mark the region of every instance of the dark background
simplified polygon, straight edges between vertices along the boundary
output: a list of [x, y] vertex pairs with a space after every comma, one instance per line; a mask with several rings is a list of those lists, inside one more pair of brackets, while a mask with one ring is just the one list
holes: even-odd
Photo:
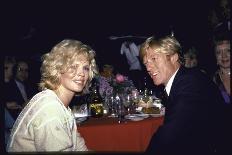
[[[116, 70], [123, 73], [127, 73], [129, 67], [124, 56], [120, 54], [120, 48], [122, 43], [126, 39], [112, 40], [109, 39], [110, 36], [122, 36], [126, 35], [141, 36], [146, 36], [170, 34], [171, 30], [173, 30], [176, 38], [181, 42], [184, 51], [191, 46], [195, 46], [199, 53], [199, 66], [210, 74], [214, 72], [216, 68], [216, 63], [212, 46], [212, 30], [208, 21], [208, 14], [215, 5], [216, 0], [159, 0], [77, 0], [73, 1], [69, 0], [32, 0], [28, 1], [18, 0], [12, 1], [11, 0], [1, 1], [0, 7], [1, 21], [0, 27], [1, 33], [1, 56], [9, 56], [24, 57], [30, 59], [30, 77], [33, 82], [37, 83], [40, 78], [39, 68], [41, 63], [40, 56], [45, 53], [50, 51], [53, 46], [65, 38], [76, 39], [81, 41], [91, 46], [97, 53], [97, 62], [100, 68], [104, 64], [113, 64]], [[145, 40], [133, 38], [129, 40], [139, 44]], [[144, 74], [147, 72], [143, 70]]]
[[[216, 0], [187, 0], [183, 1], [177, 0], [109, 0], [77, 0], [73, 1], [69, 0], [43, 0], [34, 0], [26, 1], [20, 0], [8, 1], [1, 1], [0, 10], [1, 18], [1, 47], [1, 56], [9, 56], [24, 57], [30, 59], [30, 79], [36, 84], [40, 78], [40, 56], [45, 53], [50, 51], [53, 46], [65, 38], [76, 39], [81, 41], [91, 46], [97, 53], [97, 62], [100, 68], [104, 64], [111, 64], [115, 66], [116, 71], [126, 74], [129, 68], [124, 55], [120, 55], [120, 48], [122, 43], [126, 39], [112, 40], [109, 39], [110, 36], [122, 36], [126, 35], [141, 36], [146, 36], [170, 34], [171, 30], [173, 30], [176, 38], [182, 43], [183, 51], [191, 46], [195, 46], [199, 53], [199, 65], [211, 75], [216, 67], [216, 63], [211, 45], [212, 43], [212, 31], [209, 25], [208, 18], [208, 14], [214, 6]], [[145, 39], [133, 39], [130, 39], [139, 45]], [[144, 74], [147, 72], [143, 70]]]
[[[97, 53], [97, 62], [100, 68], [104, 64], [110, 64], [114, 65], [116, 70], [123, 73], [127, 72], [129, 67], [126, 61], [126, 57], [120, 54], [120, 48], [123, 41], [128, 39], [109, 40], [109, 36], [123, 36], [128, 35], [148, 37], [152, 35], [160, 35], [169, 34], [173, 30], [176, 38], [180, 41], [184, 50], [191, 46], [195, 46], [199, 53], [199, 65], [211, 74], [215, 69], [215, 61], [211, 45], [211, 30], [208, 21], [208, 14], [216, 0], [191, 0], [181, 1], [177, 0], [173, 1], [159, 0], [100, 0], [52, 1], [46, 1], [18, 1], [5, 3], [3, 6], [4, 11], [3, 13], [5, 22], [2, 22], [4, 34], [3, 36], [6, 55], [14, 55], [18, 57], [27, 57], [32, 60], [32, 67], [34, 67], [32, 74], [35, 81], [38, 81], [40, 76], [39, 74], [40, 56], [46, 52], [49, 52], [55, 44], [66, 38], [77, 39], [91, 46]], [[146, 39], [138, 39], [132, 38], [131, 40], [138, 44], [142, 43]]]

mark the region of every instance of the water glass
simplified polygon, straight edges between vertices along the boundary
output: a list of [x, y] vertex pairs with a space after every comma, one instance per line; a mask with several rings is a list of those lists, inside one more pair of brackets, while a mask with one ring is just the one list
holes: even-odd
[[116, 106], [116, 111], [118, 119], [118, 123], [120, 123], [124, 122], [124, 117], [126, 113], [125, 114], [125, 110], [122, 100], [119, 95], [116, 95], [115, 98], [115, 102], [114, 102]]
[[135, 90], [132, 90], [132, 96], [131, 97], [133, 102], [133, 106], [136, 108], [138, 107], [138, 102], [139, 104], [140, 97], [139, 93], [137, 89], [133, 89]]
[[124, 105], [127, 110], [127, 113], [130, 114], [134, 113], [135, 107], [133, 102], [132, 95], [130, 94], [126, 94], [128, 95], [125, 95]]
[[116, 106], [115, 97], [112, 95], [108, 97], [107, 104], [109, 108], [109, 112], [111, 117], [117, 117], [116, 110]]

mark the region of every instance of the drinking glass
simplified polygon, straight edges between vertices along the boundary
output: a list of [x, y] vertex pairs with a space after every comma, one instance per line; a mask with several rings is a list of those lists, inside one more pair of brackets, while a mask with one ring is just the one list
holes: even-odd
[[115, 98], [114, 102], [117, 108], [116, 109], [118, 119], [118, 123], [120, 123], [124, 122], [125, 110], [122, 100], [119, 95], [116, 95]]
[[88, 109], [87, 104], [84, 104], [80, 105], [76, 105], [72, 107], [72, 112], [76, 121], [76, 123], [79, 127], [80, 125], [83, 121], [87, 120], [88, 114]]
[[134, 107], [135, 109], [133, 102], [131, 94], [126, 94], [128, 95], [125, 95], [124, 105], [126, 109], [128, 114], [130, 114], [134, 113]]
[[110, 117], [117, 117], [116, 110], [116, 106], [115, 97], [112, 95], [111, 94], [108, 98], [107, 104], [108, 104], [109, 109]]
[[139, 94], [139, 93], [137, 89], [133, 89], [132, 92], [132, 96], [131, 96], [133, 103], [133, 105], [136, 109], [138, 107], [139, 99], [140, 101]]

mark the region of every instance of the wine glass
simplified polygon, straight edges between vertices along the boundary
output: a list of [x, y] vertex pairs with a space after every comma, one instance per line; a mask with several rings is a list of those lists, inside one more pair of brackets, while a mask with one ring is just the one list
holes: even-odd
[[122, 100], [118, 94], [116, 94], [115, 99], [115, 104], [117, 108], [116, 109], [117, 114], [118, 118], [118, 123], [120, 123], [124, 122], [125, 110]]
[[137, 89], [133, 89], [131, 92], [132, 94], [132, 98], [131, 96], [133, 103], [134, 107], [137, 108], [138, 107], [139, 99], [139, 93]]
[[88, 109], [87, 104], [84, 104], [80, 105], [76, 105], [72, 107], [72, 112], [76, 121], [76, 123], [79, 127], [80, 125], [83, 121], [87, 120], [88, 114]]
[[128, 115], [129, 114], [132, 114], [134, 112], [134, 108], [133, 104], [134, 106], [131, 94], [126, 94], [128, 95], [125, 95], [124, 105], [127, 110]]
[[117, 116], [116, 113], [116, 106], [115, 97], [112, 95], [111, 94], [108, 98], [107, 104], [108, 104], [109, 109], [110, 117], [116, 117]]

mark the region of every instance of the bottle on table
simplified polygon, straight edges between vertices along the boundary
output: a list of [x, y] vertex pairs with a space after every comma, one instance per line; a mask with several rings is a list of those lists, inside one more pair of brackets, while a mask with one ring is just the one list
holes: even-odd
[[151, 96], [148, 88], [147, 85], [146, 76], [144, 79], [144, 89], [143, 96], [143, 100], [146, 104], [149, 100], [149, 102], [152, 102], [152, 96]]
[[102, 117], [103, 115], [103, 100], [99, 92], [98, 86], [96, 82], [95, 81], [93, 88], [90, 98], [89, 108], [90, 112], [90, 115], [93, 117]]

